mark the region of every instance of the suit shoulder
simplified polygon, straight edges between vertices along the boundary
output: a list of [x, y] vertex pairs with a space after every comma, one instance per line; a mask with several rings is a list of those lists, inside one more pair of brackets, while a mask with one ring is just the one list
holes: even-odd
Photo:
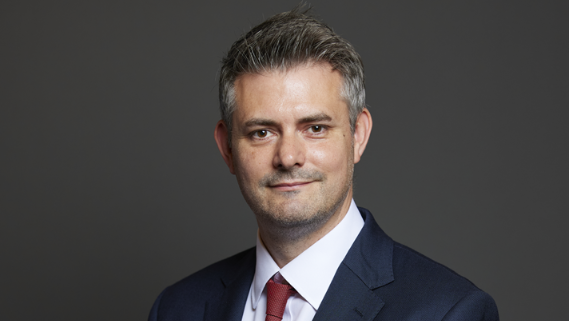
[[[251, 270], [252, 276], [255, 266], [255, 248], [252, 248], [212, 264], [190, 275], [166, 288], [158, 297], [151, 311], [151, 316], [155, 315], [162, 319], [166, 320], [175, 315], [187, 315], [200, 316], [204, 311], [205, 303], [211, 298], [217, 296], [224, 291], [225, 283], [231, 282], [240, 275], [244, 275], [244, 271]], [[157, 318], [150, 317], [149, 320], [157, 320]]]
[[168, 292], [184, 292], [189, 290], [196, 291], [202, 289], [206, 292], [211, 288], [216, 288], [218, 284], [222, 284], [222, 279], [231, 279], [238, 273], [240, 269], [245, 267], [253, 259], [253, 263], [255, 264], [255, 247], [254, 247], [212, 264], [190, 275], [175, 283], [167, 288]]
[[400, 243], [394, 242], [393, 265], [395, 277], [405, 278], [409, 280], [414, 280], [420, 284], [425, 284], [433, 288], [443, 287], [449, 290], [457, 291], [465, 293], [474, 290], [479, 290], [473, 283], [466, 278], [460, 275], [451, 269]]
[[490, 296], [480, 289], [469, 280], [447, 267], [400, 243], [394, 242], [393, 266], [395, 277], [395, 282], [413, 286], [419, 295], [426, 295], [438, 301], [454, 304], [466, 296], [477, 296], [481, 295], [487, 297], [493, 301]]
[[378, 288], [378, 292], [392, 309], [384, 309], [383, 313], [391, 317], [401, 316], [402, 311], [407, 311], [410, 319], [437, 320], [487, 320], [497, 320], [497, 310], [494, 300], [470, 281], [449, 268], [400, 243], [394, 242], [393, 251], [393, 281], [385, 286]]
[[[435, 261], [416, 251], [404, 245], [394, 241], [394, 256], [393, 258], [395, 267], [398, 266], [400, 270], [408, 274], [422, 273], [423, 277], [427, 277], [439, 279], [445, 279], [457, 283], [458, 286], [475, 287], [475, 285], [470, 281], [444, 265]], [[409, 267], [415, 267], [412, 269]]]

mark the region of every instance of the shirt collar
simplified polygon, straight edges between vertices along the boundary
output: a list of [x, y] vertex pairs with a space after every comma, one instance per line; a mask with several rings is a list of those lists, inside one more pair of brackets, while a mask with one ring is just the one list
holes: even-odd
[[251, 300], [255, 310], [267, 282], [278, 271], [288, 283], [293, 286], [300, 295], [317, 311], [337, 270], [363, 226], [364, 222], [354, 201], [352, 200], [349, 210], [341, 222], [327, 234], [290, 262], [280, 270], [261, 240], [258, 232], [256, 251], [256, 268], [251, 293]]

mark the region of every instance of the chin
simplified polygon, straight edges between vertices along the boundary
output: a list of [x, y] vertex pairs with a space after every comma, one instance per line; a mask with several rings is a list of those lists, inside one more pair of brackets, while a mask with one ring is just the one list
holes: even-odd
[[282, 222], [285, 224], [295, 224], [295, 222], [303, 222], [311, 219], [313, 210], [311, 208], [306, 202], [302, 202], [295, 200], [286, 200], [278, 204], [270, 204], [264, 212], [269, 216], [276, 222]]
[[259, 214], [263, 216], [265, 221], [281, 228], [298, 228], [304, 226], [320, 226], [329, 220], [338, 208], [338, 206], [325, 206], [318, 202], [307, 200], [290, 200], [292, 199], [283, 201], [279, 204], [268, 204], [269, 206]]

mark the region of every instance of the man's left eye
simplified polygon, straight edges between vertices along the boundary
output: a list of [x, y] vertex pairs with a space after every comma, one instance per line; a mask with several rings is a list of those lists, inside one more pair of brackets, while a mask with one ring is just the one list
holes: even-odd
[[315, 125], [310, 127], [310, 131], [314, 133], [319, 133], [323, 131], [324, 129], [324, 127], [319, 125]]

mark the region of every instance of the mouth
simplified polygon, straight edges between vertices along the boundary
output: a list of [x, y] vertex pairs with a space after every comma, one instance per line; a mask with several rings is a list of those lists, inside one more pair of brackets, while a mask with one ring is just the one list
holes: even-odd
[[314, 181], [297, 181], [295, 182], [283, 182], [275, 184], [269, 185], [269, 187], [275, 190], [280, 191], [295, 191], [300, 189], [312, 183]]

